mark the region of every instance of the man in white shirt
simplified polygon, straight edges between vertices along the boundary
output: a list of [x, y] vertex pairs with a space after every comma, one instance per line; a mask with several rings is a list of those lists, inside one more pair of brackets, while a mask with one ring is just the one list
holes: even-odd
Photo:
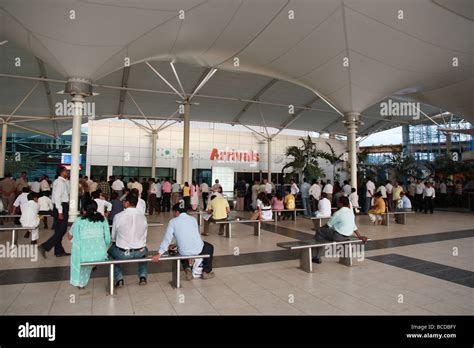
[[[138, 196], [129, 193], [123, 202], [124, 211], [115, 215], [112, 226], [111, 239], [113, 243], [109, 251], [109, 255], [114, 259], [120, 260], [144, 258], [148, 255], [148, 250], [146, 246], [147, 230], [147, 221], [144, 215], [136, 208], [138, 201]], [[139, 285], [146, 285], [147, 281], [147, 262], [138, 263]], [[115, 267], [114, 278], [116, 287], [122, 287], [124, 284], [122, 269], [118, 263]]]
[[430, 214], [433, 214], [434, 207], [433, 203], [435, 196], [435, 190], [431, 183], [427, 182], [423, 192], [424, 213], [427, 214], [427, 211], [430, 210]]
[[22, 192], [15, 200], [13, 204], [12, 211], [11, 213], [13, 214], [16, 209], [19, 208], [20, 208], [21, 211], [21, 206], [27, 202], [28, 202], [28, 195], [30, 192], [28, 187], [24, 187], [22, 190]]
[[102, 192], [96, 191], [92, 193], [92, 197], [97, 204], [97, 210], [101, 215], [105, 217], [109, 215], [108, 214], [112, 209], [112, 204], [106, 200], [104, 195]]
[[301, 197], [303, 204], [304, 211], [304, 215], [308, 217], [312, 215], [312, 213], [310, 195], [309, 191], [311, 187], [306, 178], [303, 178], [303, 182], [301, 186]]
[[390, 211], [394, 208], [392, 205], [392, 194], [393, 186], [388, 179], [385, 184], [386, 193], [388, 204], [389, 211]]
[[351, 189], [352, 189], [351, 185], [350, 185], [348, 180], [345, 180], [344, 183], [343, 188], [342, 186], [343, 195], [347, 197], [351, 194]]
[[218, 188], [220, 187], [221, 189], [222, 187], [220, 184], [218, 178], [217, 180], [216, 178], [215, 183], [211, 188], [211, 189], [213, 193], [218, 192]]
[[40, 195], [38, 199], [39, 211], [39, 215], [43, 216], [43, 220], [44, 228], [48, 229], [47, 217], [52, 215], [52, 213], [54, 206], [52, 201], [44, 192], [39, 194]]
[[119, 179], [121, 178], [118, 178], [113, 182], [111, 187], [113, 191], [115, 191], [118, 195], [120, 197], [122, 196], [124, 188], [125, 188], [123, 182]]
[[327, 183], [325, 184], [322, 192], [325, 193], [326, 193], [326, 198], [332, 203], [333, 189], [334, 191], [332, 183], [331, 185], [331, 180], [327, 180]]
[[209, 187], [207, 183], [203, 181], [200, 186], [201, 191], [201, 195], [203, 203], [203, 209], [206, 210], [207, 208], [207, 204], [209, 193]]
[[148, 203], [149, 215], [152, 217], [155, 211], [159, 214], [159, 211], [156, 206], [156, 202], [157, 200], [156, 196], [157, 192], [157, 187], [154, 178], [150, 178], [148, 181], [148, 186], [149, 184], [148, 191]]
[[67, 231], [68, 223], [69, 202], [70, 190], [69, 182], [67, 179], [68, 173], [65, 167], [60, 167], [58, 171], [58, 178], [53, 182], [52, 199], [54, 206], [53, 212], [54, 224], [54, 235], [38, 247], [40, 254], [46, 259], [46, 253], [54, 247], [54, 252], [57, 257], [67, 256], [71, 255], [65, 251], [62, 244], [62, 240]]
[[22, 227], [31, 228], [31, 244], [33, 245], [37, 244], [37, 240], [39, 239], [39, 231], [38, 227], [40, 220], [38, 214], [39, 210], [39, 206], [37, 202], [38, 200], [38, 195], [34, 192], [30, 192], [27, 196], [27, 201], [21, 205], [21, 210], [22, 212], [20, 220]]
[[415, 212], [419, 211], [421, 212], [423, 208], [423, 194], [425, 187], [425, 185], [419, 179], [416, 181], [415, 190], [415, 199], [414, 210]]
[[443, 207], [444, 206], [446, 205], [447, 193], [447, 186], [445, 181], [443, 180], [442, 180], [439, 185], [439, 205]]
[[178, 184], [176, 180], [172, 180], [171, 191], [171, 204], [173, 205], [177, 203], [178, 203], [180, 194], [181, 187], [179, 183]]
[[30, 185], [31, 192], [40, 193], [40, 185], [39, 178], [36, 178], [34, 181], [29, 183], [29, 187]]
[[43, 176], [40, 181], [40, 192], [46, 192], [49, 197], [51, 190], [51, 189], [50, 185], [48, 181], [48, 176]]
[[133, 183], [132, 181], [131, 189], [137, 189], [138, 191], [138, 197], [141, 197], [143, 190], [143, 185], [136, 179], [138, 178], [133, 178]]
[[290, 182], [291, 184], [290, 190], [291, 194], [295, 196], [295, 200], [296, 198], [296, 197], [300, 190], [299, 189], [296, 183], [292, 178]]
[[[22, 189], [22, 193], [16, 198], [12, 206], [10, 213], [13, 214], [21, 214], [21, 206], [28, 201], [29, 187], [23, 187]], [[20, 224], [20, 219], [15, 217], [15, 221], [14, 219], [15, 224]]]
[[130, 193], [130, 194], [135, 195], [138, 197], [138, 201], [136, 205], [136, 209], [141, 212], [144, 214], [142, 215], [146, 215], [146, 203], [138, 194], [138, 190], [136, 189], [132, 189]]
[[349, 196], [349, 201], [352, 208], [354, 212], [354, 215], [358, 214], [360, 206], [359, 205], [359, 199], [356, 188], [351, 188], [351, 193]]
[[318, 205], [318, 210], [314, 213], [315, 217], [322, 218], [330, 217], [331, 215], [331, 202], [327, 197], [327, 193], [323, 192], [322, 195], [322, 199], [319, 200]]
[[161, 212], [162, 200], [162, 186], [159, 178], [156, 182], [155, 184], [156, 192], [156, 206], [157, 214], [160, 214]]
[[312, 207], [312, 211], [316, 211], [318, 206], [318, 203], [321, 197], [321, 187], [315, 179], [313, 179], [312, 182], [312, 184], [309, 190], [310, 198], [311, 196]]
[[366, 195], [365, 208], [365, 212], [369, 212], [368, 211], [372, 205], [372, 199], [375, 193], [375, 184], [369, 178], [366, 184]]

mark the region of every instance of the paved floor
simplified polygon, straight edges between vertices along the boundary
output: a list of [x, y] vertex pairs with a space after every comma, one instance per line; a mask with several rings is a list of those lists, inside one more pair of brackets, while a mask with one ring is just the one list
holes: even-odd
[[[169, 283], [171, 277], [169, 263], [150, 264], [148, 285], [139, 287], [135, 266], [125, 268], [125, 286], [112, 297], [106, 294], [106, 269], [98, 270], [85, 290], [79, 290], [69, 284], [69, 258], [57, 258], [51, 253], [47, 260], [5, 257], [0, 259], [0, 313], [7, 315], [24, 314], [140, 314], [151, 315], [214, 314], [258, 315], [297, 314], [331, 315], [350, 314], [395, 314], [422, 315], [451, 314], [474, 315], [474, 215], [438, 211], [434, 215], [417, 214], [408, 216], [408, 225], [372, 226], [365, 215], [357, 217], [357, 223], [361, 232], [374, 240], [367, 245], [363, 259], [350, 268], [340, 265], [335, 258], [323, 258], [322, 265], [315, 265], [315, 272], [310, 274], [298, 269], [297, 255], [277, 247], [277, 242], [312, 239], [312, 222], [299, 216], [296, 221], [285, 221], [263, 224], [261, 237], [253, 236], [253, 227], [241, 224], [233, 226], [233, 239], [218, 236], [215, 226], [206, 240], [215, 245], [215, 279], [183, 281], [183, 289], [176, 290]], [[148, 246], [152, 251], [157, 249], [164, 233], [164, 227], [149, 228]], [[10, 240], [10, 233], [1, 232], [0, 243], [4, 245]], [[46, 239], [52, 231], [41, 230], [41, 240]], [[170, 217], [161, 215], [158, 220], [165, 223]], [[63, 243], [69, 251], [71, 243], [65, 239]], [[27, 242], [20, 237], [20, 244]]]

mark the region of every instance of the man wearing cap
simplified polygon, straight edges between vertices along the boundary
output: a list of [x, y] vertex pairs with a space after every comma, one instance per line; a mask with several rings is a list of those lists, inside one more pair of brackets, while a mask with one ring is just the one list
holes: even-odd
[[[202, 240], [199, 234], [199, 230], [196, 218], [187, 215], [183, 200], [182, 203], [178, 202], [173, 207], [174, 218], [169, 221], [164, 238], [160, 246], [158, 254], [153, 256], [153, 261], [157, 262], [164, 253], [168, 250], [173, 238], [175, 238], [178, 253], [183, 256], [190, 255], [210, 255], [210, 258], [203, 258], [203, 266], [202, 279], [211, 279], [216, 275], [212, 271], [212, 261], [214, 248], [212, 244]], [[188, 260], [182, 260], [182, 265], [185, 271], [187, 281], [193, 279], [191, 267]]]

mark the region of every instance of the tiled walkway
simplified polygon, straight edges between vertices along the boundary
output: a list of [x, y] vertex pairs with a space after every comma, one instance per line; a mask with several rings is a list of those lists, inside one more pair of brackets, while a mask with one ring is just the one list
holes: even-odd
[[[373, 239], [367, 246], [364, 260], [350, 268], [340, 265], [336, 259], [323, 259], [322, 265], [315, 265], [315, 273], [309, 274], [298, 269], [297, 254], [278, 248], [275, 243], [303, 239], [312, 239], [311, 221], [299, 217], [296, 222], [288, 221], [264, 224], [260, 238], [253, 236], [253, 227], [240, 224], [233, 226], [233, 239], [217, 236], [215, 227], [206, 239], [215, 246], [215, 279], [183, 281], [183, 288], [178, 290], [172, 288], [169, 282], [171, 278], [169, 263], [150, 264], [148, 285], [139, 287], [135, 266], [127, 269], [124, 288], [119, 289], [114, 297], [106, 295], [106, 270], [98, 270], [84, 291], [69, 285], [69, 258], [55, 258], [52, 254], [45, 260], [39, 258], [36, 262], [26, 259], [0, 258], [0, 312], [7, 315], [20, 314], [151, 314], [163, 315], [210, 314], [303, 314], [326, 315], [353, 314], [451, 314], [472, 315], [474, 311], [473, 273], [474, 257], [474, 215], [438, 212], [433, 215], [419, 214], [408, 216], [408, 225], [372, 226], [365, 215], [357, 217], [357, 223], [362, 233]], [[149, 229], [148, 247], [155, 251], [164, 233], [163, 227]], [[0, 241], [4, 245], [9, 239], [10, 233], [2, 233]], [[47, 231], [41, 231], [43, 240], [49, 235]], [[70, 243], [64, 239], [64, 245], [69, 249]], [[168, 218], [160, 217], [163, 223]]]

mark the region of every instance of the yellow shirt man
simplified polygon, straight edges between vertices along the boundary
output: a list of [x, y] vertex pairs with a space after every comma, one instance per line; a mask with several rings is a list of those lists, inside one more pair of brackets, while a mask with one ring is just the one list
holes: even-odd
[[392, 200], [394, 201], [398, 201], [400, 198], [400, 193], [403, 192], [403, 187], [399, 185], [395, 187], [393, 187], [392, 192]]
[[290, 193], [285, 196], [284, 205], [285, 203], [285, 208], [288, 210], [294, 210], [296, 206], [295, 202], [295, 198], [293, 194]]
[[184, 186], [182, 190], [183, 194], [183, 197], [187, 197], [190, 196], [190, 187], [188, 186]]
[[227, 218], [227, 210], [230, 209], [227, 199], [221, 196], [218, 196], [210, 201], [209, 207], [208, 209], [212, 210], [212, 217], [214, 220], [223, 219]]

